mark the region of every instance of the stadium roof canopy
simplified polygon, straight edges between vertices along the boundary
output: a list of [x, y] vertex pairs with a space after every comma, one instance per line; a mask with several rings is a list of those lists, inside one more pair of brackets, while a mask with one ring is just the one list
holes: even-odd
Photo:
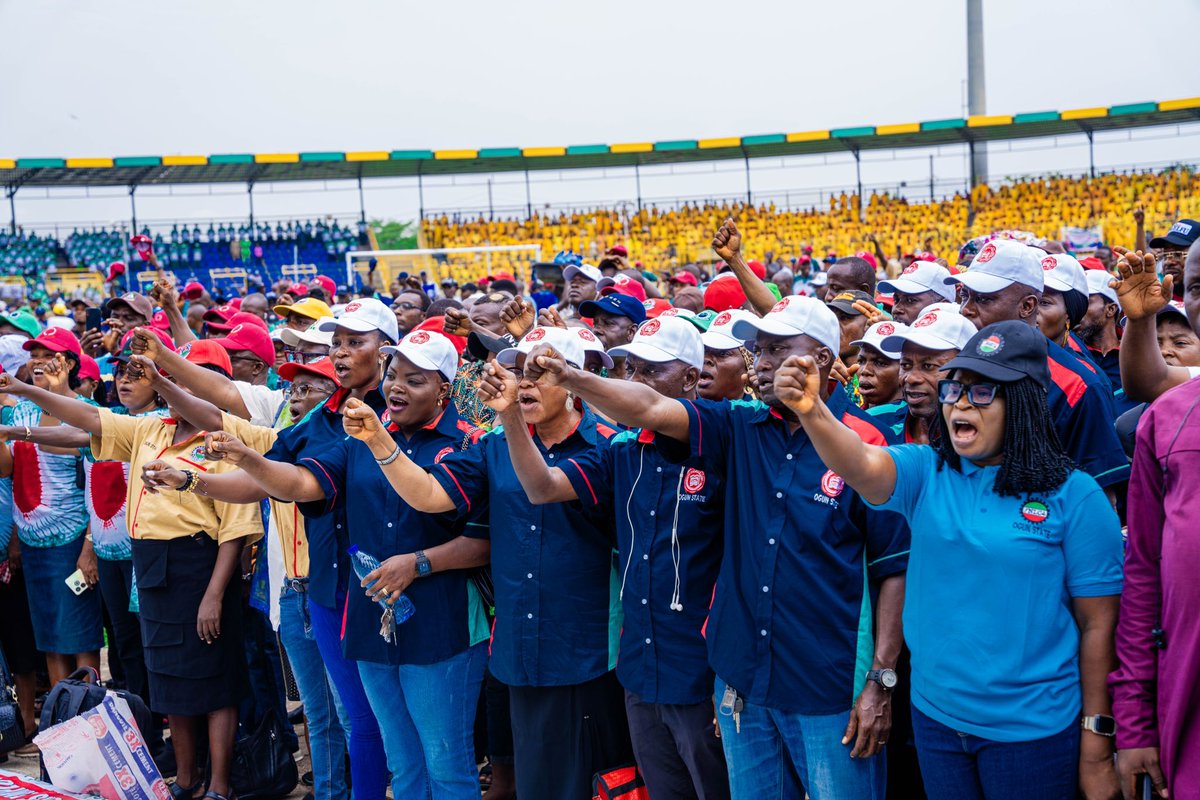
[[977, 116], [910, 123], [709, 139], [543, 147], [498, 147], [475, 150], [416, 150], [145, 156], [94, 158], [0, 158], [0, 183], [12, 189], [22, 186], [54, 187], [204, 183], [250, 183], [301, 180], [328, 180], [613, 167], [862, 151], [973, 143], [1108, 131], [1200, 121], [1200, 97], [1177, 100], [999, 116]]

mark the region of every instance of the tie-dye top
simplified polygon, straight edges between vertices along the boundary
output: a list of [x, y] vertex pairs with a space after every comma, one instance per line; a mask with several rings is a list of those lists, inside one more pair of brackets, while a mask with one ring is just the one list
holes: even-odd
[[[77, 484], [77, 466], [80, 456], [46, 453], [30, 442], [15, 441], [10, 444], [14, 461], [12, 489], [13, 501], [13, 518], [21, 545], [29, 547], [51, 547], [66, 544], [85, 534], [88, 524], [88, 514], [84, 500], [84, 492]], [[13, 409], [13, 427], [37, 427], [42, 413], [41, 408], [22, 398]]]
[[[129, 467], [128, 463], [116, 461], [96, 461], [92, 455], [90, 448], [81, 448], [84, 459], [86, 508], [89, 514], [93, 547], [98, 558], [110, 561], [130, 559], [132, 554], [131, 542], [126, 525], [126, 508]], [[131, 416], [167, 416], [167, 408], [157, 408], [145, 413]], [[128, 412], [120, 406], [109, 410], [119, 414]], [[84, 400], [92, 405], [97, 405], [93, 401]]]

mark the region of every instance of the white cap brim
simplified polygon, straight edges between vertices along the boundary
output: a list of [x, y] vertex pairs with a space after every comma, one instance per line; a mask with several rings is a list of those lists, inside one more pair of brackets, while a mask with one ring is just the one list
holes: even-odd
[[303, 343], [315, 344], [327, 346], [331, 346], [332, 331], [326, 332], [319, 331], [311, 334], [307, 331], [296, 331], [289, 328], [285, 328], [280, 331], [279, 336], [282, 341], [289, 347], [296, 347]]
[[[680, 361], [688, 363], [682, 356], [670, 352], [645, 342], [633, 342], [627, 345], [611, 349], [609, 355], [615, 357], [622, 357], [631, 355], [637, 358], [656, 363], [665, 363], [673, 361]], [[691, 366], [702, 367], [702, 364], [688, 364]]]
[[360, 318], [349, 316], [343, 316], [343, 317], [319, 323], [319, 331], [332, 333], [338, 328], [340, 328], [354, 332], [363, 333], [374, 331], [379, 331], [385, 335], [389, 333], [378, 326]]
[[746, 341], [740, 340], [722, 331], [714, 331], [710, 330], [702, 333], [701, 338], [702, 342], [706, 348], [721, 351], [745, 347]]
[[948, 285], [958, 283], [962, 284], [972, 291], [978, 293], [989, 294], [1001, 291], [1017, 282], [1013, 280], [981, 272], [968, 272], [944, 279]]
[[[528, 355], [532, 350], [527, 352], [517, 348], [507, 348], [496, 354], [496, 360], [501, 366], [508, 367], [515, 366], [518, 354], [524, 354]], [[569, 365], [576, 368], [582, 368], [582, 365], [578, 365], [568, 360]], [[611, 368], [612, 364], [610, 358], [605, 366]]]
[[925, 349], [937, 351], [952, 350], [961, 350], [960, 346], [956, 343], [925, 329], [910, 329], [901, 333], [892, 335], [882, 339], [879, 346], [885, 350], [900, 353], [905, 343], [910, 343]]
[[394, 346], [390, 345], [381, 347], [379, 352], [389, 357], [399, 355], [421, 369], [436, 372], [449, 381], [454, 381], [456, 369], [447, 373], [443, 366], [437, 363], [421, 350], [420, 346], [406, 346], [403, 342], [399, 345]]
[[1051, 274], [1047, 274], [1044, 278], [1044, 288], [1052, 289], [1061, 292], [1067, 292], [1075, 289], [1072, 285], [1056, 277]]
[[878, 284], [879, 291], [885, 293], [892, 293], [899, 292], [907, 294], [922, 294], [931, 292], [953, 303], [955, 296], [952, 287], [928, 287], [904, 277], [900, 277], [893, 280], [883, 281]]
[[852, 341], [851, 344], [855, 346], [868, 346], [878, 351], [888, 358], [894, 360], [898, 360], [901, 354], [898, 349], [894, 350], [889, 348], [885, 344], [889, 338], [894, 339], [899, 337], [889, 337], [866, 339], [860, 339]]
[[807, 335], [829, 348], [836, 354], [840, 349], [840, 340], [834, 342], [822, 341], [816, 336], [795, 326], [785, 323], [780, 320], [770, 318], [777, 315], [769, 315], [765, 317], [754, 319], [743, 319], [736, 322], [731, 326], [731, 332], [736, 339], [744, 337], [746, 342], [755, 339], [758, 333], [782, 337], [789, 337], [799, 335]]

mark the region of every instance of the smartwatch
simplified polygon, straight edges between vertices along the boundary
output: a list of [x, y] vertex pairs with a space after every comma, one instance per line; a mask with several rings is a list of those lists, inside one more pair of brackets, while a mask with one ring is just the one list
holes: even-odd
[[898, 678], [897, 674], [894, 670], [885, 668], [886, 669], [872, 670], [867, 673], [866, 680], [878, 683], [886, 692], [890, 692], [898, 685]]
[[422, 549], [415, 552], [417, 577], [420, 578], [426, 577], [432, 573], [432, 565]]
[[1111, 716], [1096, 714], [1098, 715], [1084, 716], [1081, 719], [1081, 725], [1082, 729], [1106, 737], [1114, 737], [1116, 728], [1115, 719]]

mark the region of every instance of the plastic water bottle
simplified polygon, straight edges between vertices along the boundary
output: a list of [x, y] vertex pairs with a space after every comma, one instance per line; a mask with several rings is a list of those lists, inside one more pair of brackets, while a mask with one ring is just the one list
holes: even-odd
[[[394, 640], [394, 626], [408, 620], [415, 612], [415, 607], [405, 594], [401, 593], [394, 605], [389, 605], [381, 599], [376, 601], [384, 610], [384, 628], [380, 634], [390, 641]], [[354, 571], [360, 580], [364, 580], [372, 572], [380, 567], [380, 562], [373, 556], [360, 550], [357, 545], [351, 545], [348, 549]], [[387, 628], [391, 628], [392, 636], [388, 634]], [[365, 588], [372, 588], [374, 581]]]

